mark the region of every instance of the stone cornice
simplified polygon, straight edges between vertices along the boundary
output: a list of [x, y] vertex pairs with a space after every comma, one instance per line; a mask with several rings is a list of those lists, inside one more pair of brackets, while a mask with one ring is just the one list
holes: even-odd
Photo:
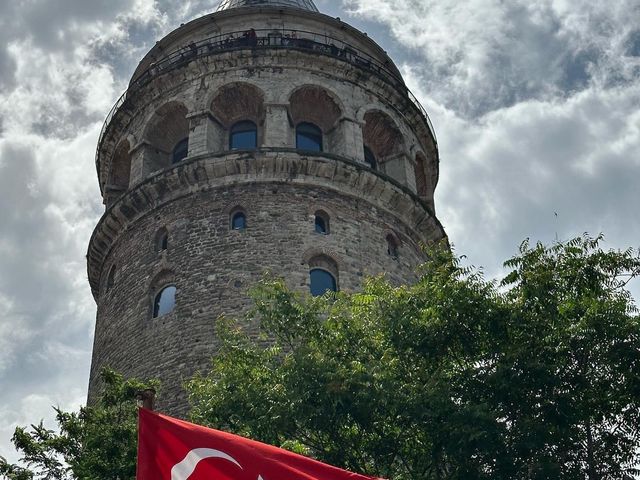
[[101, 274], [105, 260], [121, 234], [138, 220], [162, 206], [206, 189], [253, 183], [284, 183], [326, 188], [370, 203], [394, 216], [411, 231], [421, 243], [446, 239], [444, 229], [431, 210], [430, 206], [409, 189], [386, 175], [370, 169], [364, 164], [335, 155], [312, 152], [303, 152], [288, 148], [265, 148], [255, 151], [225, 152], [215, 155], [209, 154], [191, 157], [178, 164], [159, 171], [128, 190], [106, 211], [93, 232], [87, 254], [89, 280], [94, 298], [98, 297]]

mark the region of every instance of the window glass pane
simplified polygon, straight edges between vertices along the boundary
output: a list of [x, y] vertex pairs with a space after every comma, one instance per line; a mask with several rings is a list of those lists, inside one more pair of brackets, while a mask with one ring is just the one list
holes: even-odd
[[300, 123], [296, 130], [296, 148], [304, 150], [316, 151], [323, 152], [322, 143], [322, 131], [316, 126], [309, 123]]
[[253, 149], [257, 148], [257, 127], [253, 122], [247, 121], [237, 122], [232, 128], [230, 136], [230, 149]]
[[238, 212], [233, 216], [232, 221], [232, 229], [237, 230], [242, 230], [246, 228], [246, 217], [244, 213], [240, 212]]
[[160, 244], [160, 249], [163, 250], [167, 250], [168, 248], [168, 234], [164, 234], [161, 239]]
[[310, 271], [310, 291], [313, 296], [319, 296], [323, 295], [326, 291], [337, 291], [337, 287], [335, 278], [328, 272], [324, 270], [318, 269], [314, 269]]
[[153, 317], [155, 318], [160, 317], [169, 313], [175, 308], [175, 302], [176, 286], [168, 286], [163, 289], [156, 297], [154, 304], [154, 312]]
[[188, 151], [188, 137], [182, 140], [174, 147], [172, 159], [172, 163], [175, 164], [187, 157]]
[[326, 234], [327, 232], [326, 224], [325, 220], [321, 217], [317, 215], [316, 214], [315, 221], [315, 231], [318, 233], [322, 234]]
[[367, 163], [368, 164], [370, 168], [375, 169], [377, 165], [375, 156], [371, 150], [368, 147], [364, 146], [364, 155], [365, 163]]

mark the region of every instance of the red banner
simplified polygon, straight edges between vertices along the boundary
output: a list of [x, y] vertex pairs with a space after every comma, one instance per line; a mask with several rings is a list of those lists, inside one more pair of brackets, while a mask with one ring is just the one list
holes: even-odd
[[139, 409], [139, 434], [137, 480], [352, 480], [373, 480], [369, 477], [348, 472], [288, 451], [231, 434], [203, 427], [146, 410]]

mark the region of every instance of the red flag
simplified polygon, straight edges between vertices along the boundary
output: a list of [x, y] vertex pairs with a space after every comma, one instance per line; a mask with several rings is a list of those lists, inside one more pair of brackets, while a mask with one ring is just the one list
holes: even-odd
[[137, 480], [352, 480], [372, 480], [372, 478], [339, 469], [291, 452], [235, 435], [203, 427], [146, 410], [139, 409], [139, 440], [138, 449]]

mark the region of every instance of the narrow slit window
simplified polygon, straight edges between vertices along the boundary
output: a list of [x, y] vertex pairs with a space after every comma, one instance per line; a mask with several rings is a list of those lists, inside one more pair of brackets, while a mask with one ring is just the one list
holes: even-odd
[[157, 318], [166, 315], [174, 310], [176, 303], [175, 298], [177, 289], [174, 285], [170, 285], [163, 288], [156, 296], [154, 302], [153, 314], [153, 318]]
[[154, 238], [155, 238], [154, 243], [156, 252], [162, 252], [168, 250], [169, 240], [169, 234], [166, 228], [162, 227], [156, 234]]
[[318, 233], [326, 235], [328, 233], [325, 220], [320, 216], [316, 215], [315, 220], [315, 231]]
[[246, 229], [247, 222], [245, 213], [240, 211], [233, 214], [232, 217], [231, 222], [231, 226], [232, 230], [242, 230]]
[[115, 278], [116, 268], [114, 264], [110, 269], [107, 277], [106, 290], [109, 291], [114, 286], [115, 282]]
[[390, 257], [394, 259], [398, 259], [398, 242], [392, 235], [388, 235], [386, 238], [387, 244], [387, 252]]
[[329, 216], [323, 211], [317, 211], [315, 214], [315, 232], [323, 235], [327, 235], [330, 233], [329, 226]]

